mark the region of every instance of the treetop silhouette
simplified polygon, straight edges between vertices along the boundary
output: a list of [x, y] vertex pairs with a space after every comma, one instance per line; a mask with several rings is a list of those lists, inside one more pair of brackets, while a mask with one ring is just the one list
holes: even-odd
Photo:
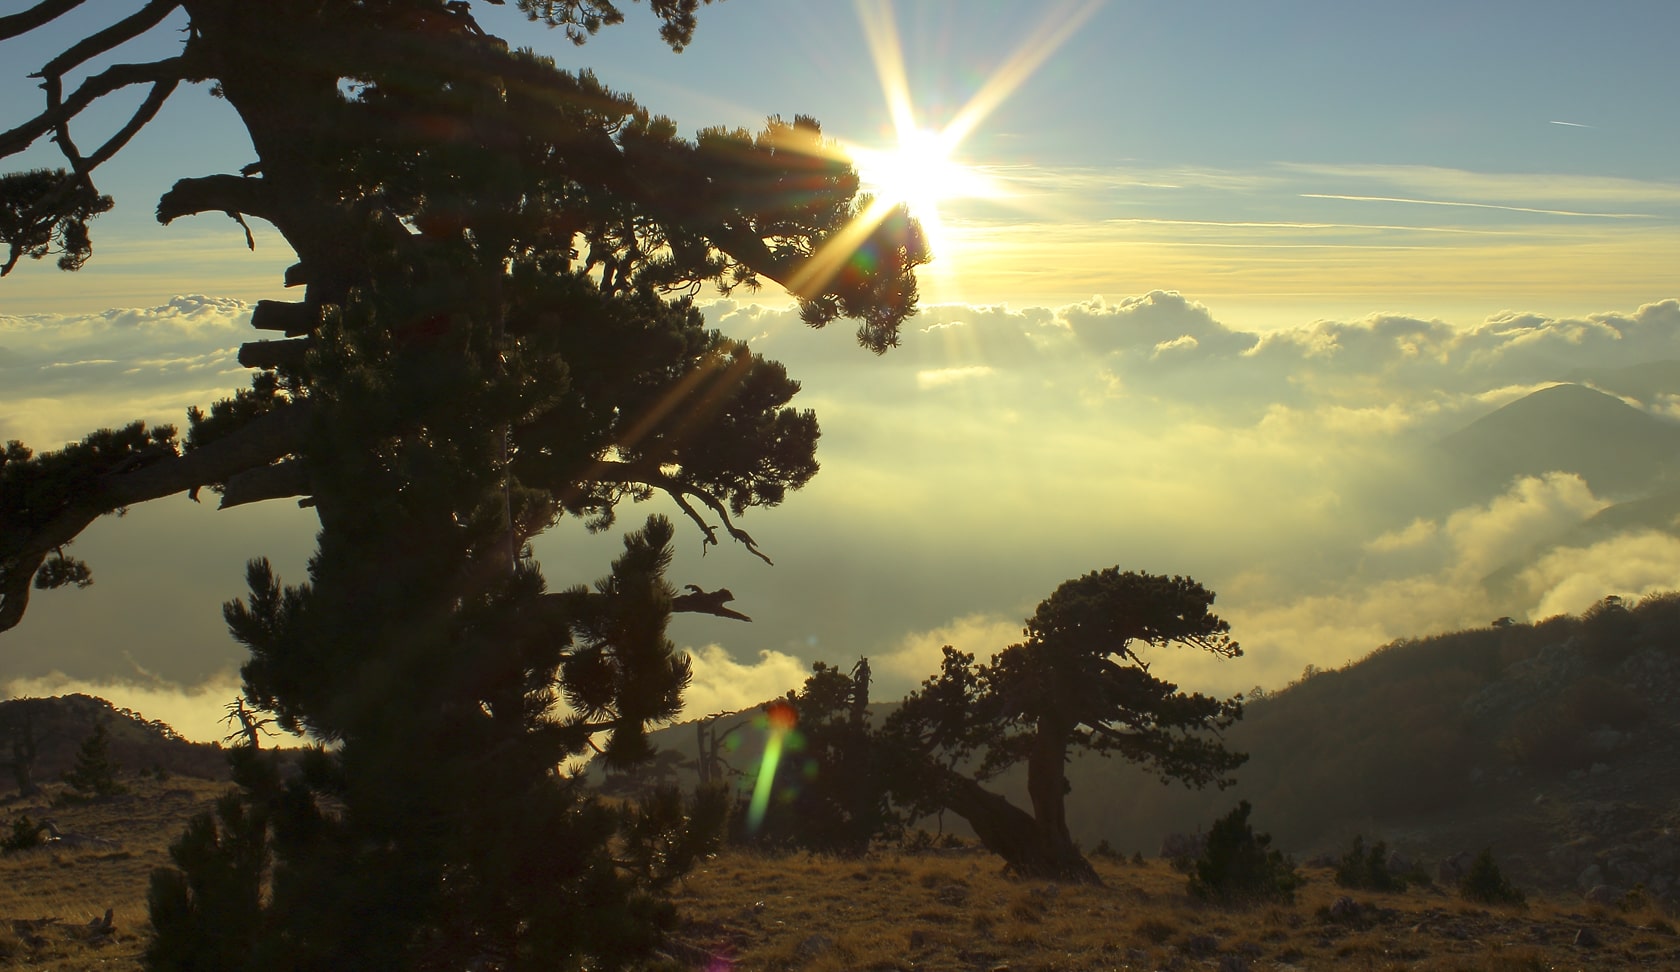
[[[155, 0], [49, 59], [37, 73], [46, 94], [41, 112], [0, 137], [0, 159], [51, 137], [67, 167], [0, 180], [0, 231], [16, 257], [44, 253], [43, 231], [59, 242], [69, 269], [89, 257], [97, 175], [181, 83], [206, 83], [236, 111], [258, 157], [239, 172], [182, 177], [157, 205], [160, 223], [207, 212], [269, 221], [299, 256], [285, 283], [304, 289], [301, 302], [260, 301], [251, 324], [285, 338], [245, 344], [239, 360], [258, 371], [250, 389], [189, 417], [189, 432], [130, 425], [45, 456], [10, 445], [0, 469], [0, 631], [20, 621], [31, 589], [91, 579], [62, 549], [100, 514], [176, 493], [211, 487], [226, 506], [284, 497], [317, 498], [322, 469], [307, 447], [353, 403], [326, 386], [378, 370], [379, 394], [354, 399], [358, 426], [392, 438], [427, 429], [426, 405], [451, 391], [434, 366], [439, 357], [465, 354], [497, 388], [507, 433], [489, 457], [510, 471], [510, 549], [565, 512], [608, 524], [616, 501], [666, 492], [714, 543], [720, 531], [757, 550], [732, 520], [750, 506], [775, 504], [814, 473], [815, 418], [785, 407], [797, 387], [780, 367], [709, 331], [684, 299], [706, 285], [756, 288], [764, 278], [791, 287], [812, 327], [855, 317], [860, 343], [879, 353], [893, 345], [916, 300], [914, 268], [929, 259], [919, 227], [899, 208], [864, 220], [856, 173], [811, 118], [771, 119], [762, 132], [705, 128], [692, 141], [585, 71], [571, 72], [482, 32], [467, 3], [426, 0], [248, 5], [237, 0]], [[149, 92], [130, 120], [92, 153], [78, 149], [72, 123], [101, 98], [138, 85]], [[611, 2], [520, 2], [520, 9], [580, 40], [623, 16]], [[103, 64], [101, 58], [179, 12], [189, 20], [179, 55], [152, 62]], [[695, 0], [654, 0], [666, 41], [679, 49], [694, 31]], [[47, 0], [0, 21], [0, 41], [26, 34], [79, 5]], [[94, 71], [69, 93], [64, 79], [80, 69]]]
[[[249, 563], [246, 595], [223, 608], [231, 633], [252, 652], [242, 671], [249, 709], [327, 742], [284, 780], [270, 751], [235, 746], [235, 793], [193, 824], [153, 882], [151, 968], [366, 969], [621, 967], [645, 959], [674, 915], [658, 893], [712, 846], [723, 803], [662, 798], [622, 811], [602, 805], [557, 768], [587, 753], [619, 767], [648, 758], [647, 726], [679, 713], [691, 665], [666, 634], [672, 610], [691, 608], [745, 621], [726, 590], [678, 595], [666, 579], [676, 527], [652, 515], [596, 584], [550, 591], [528, 541], [567, 515], [607, 530], [620, 503], [666, 494], [711, 544], [726, 536], [768, 560], [737, 519], [751, 508], [776, 505], [816, 473], [817, 418], [788, 404], [799, 388], [782, 367], [707, 327], [691, 299], [704, 287], [788, 286], [811, 326], [854, 317], [863, 346], [884, 352], [916, 305], [915, 267], [929, 259], [920, 229], [903, 211], [869, 207], [851, 167], [810, 118], [770, 119], [761, 133], [707, 128], [691, 140], [598, 80], [485, 34], [463, 0], [153, 0], [46, 61], [42, 111], [0, 138], [0, 158], [50, 136], [67, 163], [50, 178], [0, 184], [6, 243], [34, 254], [44, 225], [82, 256], [98, 172], [180, 83], [205, 83], [234, 110], [257, 155], [242, 171], [182, 177], [157, 204], [160, 223], [211, 212], [272, 223], [299, 257], [284, 277], [303, 299], [259, 302], [250, 322], [280, 336], [240, 348], [252, 386], [187, 416], [186, 433], [134, 423], [40, 456], [14, 441], [0, 463], [0, 631], [20, 622], [31, 590], [93, 579], [64, 548], [100, 514], [177, 493], [219, 492], [222, 507], [287, 497], [313, 508], [321, 525], [306, 581], [286, 584], [262, 558]], [[150, 92], [129, 122], [91, 154], [78, 149], [71, 128], [100, 97], [137, 85]], [[622, 16], [607, 0], [521, 1], [521, 10], [579, 40]], [[146, 64], [103, 64], [107, 54], [179, 13], [187, 20], [179, 54]], [[43, 0], [0, 21], [0, 40], [24, 35], [78, 7], [78, 0]], [[680, 48], [691, 37], [698, 0], [650, 0], [668, 44]], [[90, 64], [89, 76], [69, 92], [64, 80]]]
[[[1247, 759], [1224, 748], [1219, 735], [1241, 717], [1241, 696], [1225, 700], [1180, 691], [1177, 685], [1153, 675], [1142, 651], [1178, 643], [1229, 658], [1242, 654], [1225, 621], [1209, 611], [1215, 595], [1188, 578], [1142, 574], [1111, 567], [1062, 583], [1026, 622], [1023, 641], [1005, 649], [985, 664], [947, 645], [940, 669], [884, 723], [879, 750], [896, 800], [918, 815], [947, 808], [968, 820], [984, 844], [1024, 875], [1093, 882], [1098, 878], [1072, 840], [1066, 819], [1067, 761], [1076, 750], [1117, 756], [1153, 768], [1162, 779], [1196, 787], [1231, 784], [1230, 773]], [[1026, 763], [1030, 814], [980, 784], [1021, 761]]]

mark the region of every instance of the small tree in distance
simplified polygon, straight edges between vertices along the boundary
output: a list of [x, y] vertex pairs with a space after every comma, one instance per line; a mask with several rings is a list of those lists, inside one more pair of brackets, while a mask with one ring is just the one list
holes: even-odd
[[21, 698], [0, 704], [0, 766], [10, 770], [21, 797], [28, 798], [39, 794], [40, 789], [34, 778], [33, 767], [39, 757], [42, 729], [38, 722], [43, 700]]
[[1239, 903], [1271, 900], [1290, 902], [1303, 880], [1295, 871], [1293, 863], [1279, 851], [1270, 847], [1270, 834], [1255, 834], [1248, 820], [1253, 807], [1245, 800], [1211, 827], [1204, 852], [1195, 862], [1189, 885], [1190, 894], [1201, 899], [1226, 903]]
[[789, 692], [785, 701], [797, 718], [794, 731], [799, 745], [781, 760], [775, 786], [786, 795], [786, 801], [773, 806], [756, 839], [828, 853], [857, 856], [867, 851], [872, 839], [897, 837], [903, 823], [890, 805], [875, 753], [869, 723], [870, 666], [862, 657], [850, 672], [817, 661], [799, 692]]
[[121, 768], [111, 755], [109, 745], [109, 733], [106, 725], [100, 722], [84, 741], [78, 752], [74, 766], [63, 778], [80, 799], [104, 798], [128, 793], [128, 788], [117, 781]]
[[1379, 840], [1367, 850], [1362, 835], [1355, 835], [1348, 850], [1343, 854], [1336, 867], [1336, 881], [1340, 887], [1387, 892], [1404, 891], [1409, 881], [1406, 876], [1393, 874], [1388, 865], [1388, 851], [1386, 842]]
[[1505, 877], [1495, 862], [1491, 848], [1484, 848], [1473, 861], [1458, 887], [1460, 896], [1468, 900], [1486, 904], [1509, 905], [1520, 907], [1526, 905], [1526, 895]]

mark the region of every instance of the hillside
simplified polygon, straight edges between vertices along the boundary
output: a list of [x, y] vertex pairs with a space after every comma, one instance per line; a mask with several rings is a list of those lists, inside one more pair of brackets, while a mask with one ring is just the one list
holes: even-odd
[[[1647, 900], [1584, 906], [1579, 900], [1530, 898], [1527, 908], [1473, 905], [1440, 885], [1396, 893], [1345, 891], [1326, 867], [1302, 867], [1307, 883], [1294, 902], [1219, 908], [1189, 898], [1185, 877], [1160, 860], [1136, 862], [1103, 855], [1094, 861], [1103, 887], [1026, 882], [1003, 872], [995, 858], [970, 846], [923, 850], [879, 848], [861, 860], [729, 850], [703, 864], [672, 892], [680, 920], [665, 948], [664, 972], [858, 972], [967, 972], [985, 970], [1080, 972], [1117, 969], [1405, 969], [1421, 972], [1595, 968], [1675, 968], [1680, 949], [1672, 918]], [[150, 871], [167, 862], [167, 849], [191, 815], [206, 808], [222, 787], [207, 782], [138, 780], [134, 795], [54, 811], [46, 802], [9, 807], [36, 816], [53, 814], [65, 832], [95, 836], [113, 846], [54, 847], [0, 855], [0, 970], [137, 970], [149, 936], [145, 896]]]
[[1611, 395], [1579, 384], [1565, 383], [1543, 389], [1505, 406], [1441, 440], [1438, 446], [1447, 458], [1452, 475], [1488, 495], [1502, 491], [1514, 477], [1560, 471], [1580, 474], [1598, 495], [1627, 498], [1649, 494], [1673, 482], [1680, 456], [1680, 425], [1654, 416]]
[[16, 795], [20, 787], [14, 765], [33, 742], [34, 755], [28, 769], [36, 785], [58, 781], [74, 765], [77, 752], [96, 726], [104, 725], [109, 735], [110, 754], [128, 773], [162, 773], [216, 780], [227, 779], [226, 754], [215, 745], [186, 741], [164, 723], [146, 720], [141, 714], [115, 707], [104, 699], [79, 694], [50, 698], [21, 698], [0, 702], [0, 802]]
[[[1680, 840], [1668, 835], [1680, 820], [1680, 726], [1672, 716], [1680, 695], [1680, 603], [1670, 597], [1541, 624], [1490, 628], [1397, 643], [1341, 670], [1320, 673], [1250, 705], [1244, 721], [1229, 735], [1231, 745], [1252, 754], [1236, 788], [1223, 794], [1163, 790], [1143, 774], [1100, 768], [1075, 783], [1074, 810], [1082, 834], [1108, 827], [1117, 846], [1153, 848], [1161, 833], [1194, 821], [1203, 826], [1238, 798], [1254, 802], [1256, 825], [1273, 831], [1283, 845], [1309, 857], [1341, 847], [1356, 832], [1383, 839], [1415, 859], [1434, 860], [1491, 845], [1521, 878], [1537, 886], [1584, 891], [1599, 883], [1623, 890], [1639, 884], [1668, 898], [1680, 883]], [[1080, 797], [1082, 783], [1095, 800]]]
[[[1251, 756], [1231, 790], [1185, 791], [1117, 760], [1076, 759], [1070, 768], [1069, 823], [1081, 843], [1155, 855], [1165, 834], [1203, 829], [1242, 798], [1253, 802], [1255, 824], [1303, 859], [1338, 851], [1356, 833], [1383, 840], [1413, 859], [1430, 862], [1491, 845], [1519, 879], [1533, 886], [1578, 893], [1584, 880], [1622, 891], [1639, 884], [1667, 899], [1680, 896], [1680, 695], [1680, 596], [1669, 595], [1633, 605], [1602, 605], [1583, 618], [1559, 617], [1534, 625], [1518, 623], [1396, 642], [1343, 669], [1319, 672], [1252, 701], [1226, 742]], [[692, 785], [697, 732], [691, 723], [654, 733], [666, 781]], [[748, 715], [718, 720], [718, 728], [736, 726], [728, 756], [739, 786], [750, 786], [762, 750], [763, 730]], [[993, 786], [1024, 806], [1024, 781], [1018, 772]], [[958, 817], [921, 823], [965, 835]], [[889, 707], [877, 703], [871, 716], [878, 725]]]
[[[1672, 916], [1680, 900], [1680, 594], [1627, 605], [1608, 601], [1582, 617], [1495, 626], [1397, 642], [1339, 670], [1318, 672], [1253, 701], [1227, 741], [1252, 756], [1233, 790], [1194, 792], [1167, 786], [1116, 761], [1080, 760], [1073, 765], [1070, 822], [1087, 849], [1105, 842], [1122, 853], [1095, 856], [1105, 888], [1059, 887], [1005, 876], [996, 858], [969, 846], [943, 850], [878, 848], [861, 860], [731, 850], [707, 863], [675, 893], [683, 921], [669, 945], [673, 969], [713, 969], [722, 955], [734, 969], [898, 969], [1184, 967], [1331, 969], [1345, 967], [1440, 969], [1672, 966], [1680, 954]], [[213, 797], [220, 784], [139, 774], [130, 795], [77, 807], [52, 807], [55, 782], [36, 800], [3, 799], [4, 815], [55, 816], [63, 830], [115, 841], [115, 846], [0, 855], [0, 916], [0, 967], [131, 967], [144, 941], [144, 880], [186, 818]], [[1184, 878], [1155, 857], [1164, 834], [1202, 829], [1242, 798], [1255, 803], [1254, 823], [1303, 863], [1309, 882], [1297, 903], [1248, 909], [1211, 907], [1186, 897]], [[1490, 846], [1508, 876], [1537, 896], [1524, 911], [1472, 906], [1441, 885], [1392, 894], [1353, 892], [1344, 902], [1328, 866], [1355, 833], [1381, 841], [1434, 877], [1438, 861]], [[67, 739], [102, 719], [133, 746], [170, 744], [166, 729], [83, 696], [47, 707]], [[718, 720], [728, 760], [748, 778], [762, 747], [762, 727], [749, 711]], [[656, 733], [666, 778], [682, 782], [699, 738], [693, 722]], [[114, 933], [100, 933], [97, 918], [114, 907]]]

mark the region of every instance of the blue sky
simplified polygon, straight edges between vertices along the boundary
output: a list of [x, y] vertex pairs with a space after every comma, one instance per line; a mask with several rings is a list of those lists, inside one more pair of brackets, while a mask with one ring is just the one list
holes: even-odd
[[[688, 130], [808, 113], [850, 145], [890, 148], [894, 130], [865, 22], [892, 23], [920, 123], [943, 127], [1018, 54], [1071, 18], [1084, 20], [981, 121], [954, 154], [1003, 194], [941, 203], [946, 243], [923, 279], [924, 307], [901, 348], [880, 361], [851, 347], [849, 327], [811, 335], [775, 293], [709, 306], [711, 322], [788, 364], [823, 421], [822, 474], [781, 509], [753, 513], [747, 526], [779, 563], [767, 569], [740, 551], [681, 549], [676, 582], [732, 587], [754, 626], [682, 618], [677, 638], [701, 658], [697, 708], [748, 703], [791, 686], [812, 659], [880, 658], [884, 692], [905, 689], [931, 670], [943, 640], [983, 654], [1009, 643], [1025, 614], [1061, 580], [1105, 566], [1194, 575], [1215, 590], [1249, 656], [1215, 667], [1168, 659], [1190, 683], [1225, 691], [1281, 684], [1307, 664], [1339, 664], [1392, 638], [1506, 615], [1580, 609], [1599, 596], [1680, 586], [1680, 549], [1661, 535], [1622, 536], [1564, 561], [1533, 564], [1519, 603], [1492, 605], [1467, 593], [1479, 575], [1609, 503], [1569, 477], [1530, 481], [1450, 508], [1425, 504], [1428, 443], [1574, 367], [1680, 356], [1680, 81], [1671, 62], [1680, 8], [1669, 3], [908, 3], [731, 0], [703, 8], [696, 41], [680, 56], [663, 49], [643, 6], [580, 49], [500, 8], [474, 4], [486, 29], [596, 73]], [[231, 220], [205, 216], [160, 229], [150, 217], [157, 197], [175, 177], [235, 170], [251, 158], [224, 104], [184, 90], [102, 177], [120, 208], [95, 223], [95, 260], [75, 276], [28, 264], [0, 283], [0, 435], [43, 447], [134, 416], [169, 422], [246, 382], [233, 357], [255, 299], [276, 296], [290, 251], [260, 225], [255, 254]], [[236, 593], [243, 559], [265, 553], [297, 579], [314, 530], [307, 513], [282, 507], [218, 514], [180, 500], [100, 523], [78, 546], [100, 579], [91, 591], [39, 597], [24, 625], [0, 639], [0, 685], [35, 693], [91, 685], [150, 714], [212, 710], [224, 702], [240, 655], [221, 630], [218, 604]], [[603, 571], [617, 541], [561, 527], [538, 548], [554, 584], [590, 579]], [[24, 76], [72, 36], [61, 31], [0, 46], [0, 85], [33, 95]], [[164, 54], [179, 36], [160, 29], [124, 55]], [[17, 122], [34, 102], [0, 98], [0, 128]], [[12, 165], [51, 164], [49, 145]], [[1671, 418], [1674, 402], [1640, 403]]]

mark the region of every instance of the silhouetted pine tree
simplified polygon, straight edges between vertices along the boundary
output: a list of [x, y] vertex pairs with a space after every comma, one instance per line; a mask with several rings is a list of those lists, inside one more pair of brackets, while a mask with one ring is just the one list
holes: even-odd
[[[867, 349], [891, 348], [916, 302], [915, 268], [929, 258], [920, 229], [901, 207], [859, 225], [858, 177], [810, 118], [770, 119], [761, 133], [707, 128], [693, 140], [596, 79], [485, 35], [467, 2], [253, 4], [246, 0], [159, 2], [87, 36], [38, 72], [50, 95], [37, 116], [0, 135], [0, 156], [52, 131], [75, 171], [31, 204], [30, 223], [78, 217], [70, 197], [182, 81], [212, 82], [258, 155], [242, 172], [181, 179], [157, 204], [162, 222], [204, 212], [267, 219], [299, 257], [285, 281], [305, 288], [299, 302], [260, 301], [251, 324], [287, 337], [243, 346], [239, 360], [258, 371], [248, 390], [190, 415], [187, 436], [137, 423], [40, 456], [13, 442], [0, 462], [0, 631], [19, 623], [31, 588], [84, 584], [92, 573], [61, 550], [102, 513], [206, 486], [226, 505], [299, 497], [321, 522], [306, 582], [286, 587], [262, 559], [249, 564], [247, 596], [225, 607], [230, 630], [252, 653], [243, 670], [246, 703], [322, 743], [282, 785], [254, 754], [240, 756], [237, 794], [187, 833], [154, 890], [155, 968], [335, 969], [618, 968], [646, 957], [673, 916], [657, 892], [704, 851], [717, 824], [716, 802], [657, 802], [627, 815], [596, 802], [559, 768], [586, 753], [619, 767], [647, 757], [646, 727], [679, 712], [689, 665], [669, 641], [671, 522], [651, 516], [596, 587], [550, 592], [528, 542], [568, 515], [606, 530], [621, 502], [665, 493], [711, 545], [725, 536], [764, 557], [735, 518], [803, 486], [815, 472], [816, 416], [788, 405], [799, 387], [780, 366], [708, 328], [690, 298], [703, 286], [788, 285], [812, 327], [851, 316]], [[148, 83], [153, 93], [112, 142], [83, 157], [63, 132], [98, 93]], [[106, 72], [61, 105], [63, 77], [153, 28], [183, 42], [181, 57]], [[580, 39], [620, 17], [612, 0], [521, 4], [522, 9]], [[695, 2], [656, 2], [664, 38], [679, 48], [693, 31]], [[0, 22], [0, 38], [30, 31], [74, 6], [50, 2]], [[714, 591], [691, 607], [731, 617]]]
[[[1142, 652], [1174, 644], [1203, 649], [1221, 657], [1237, 657], [1242, 650], [1229, 636], [1229, 625], [1210, 610], [1215, 595], [1191, 579], [1142, 574], [1110, 567], [1061, 584], [1026, 622], [1025, 640], [978, 665], [973, 656], [946, 646], [941, 668], [886, 721], [880, 736], [879, 758], [889, 766], [892, 795], [915, 816], [946, 808], [968, 820], [985, 846], [1023, 875], [1097, 883], [1098, 877], [1074, 843], [1066, 821], [1067, 761], [1073, 749], [1120, 756], [1188, 786], [1230, 785], [1230, 774], [1247, 756], [1225, 750], [1219, 734], [1241, 717], [1241, 696], [1225, 700], [1188, 692], [1151, 674]], [[1026, 762], [1031, 814], [980, 784], [1005, 768]]]
[[117, 780], [121, 768], [110, 753], [108, 728], [103, 722], [96, 725], [79, 749], [72, 769], [64, 775], [64, 780], [79, 798], [87, 799], [108, 797], [127, 793], [129, 789]]

